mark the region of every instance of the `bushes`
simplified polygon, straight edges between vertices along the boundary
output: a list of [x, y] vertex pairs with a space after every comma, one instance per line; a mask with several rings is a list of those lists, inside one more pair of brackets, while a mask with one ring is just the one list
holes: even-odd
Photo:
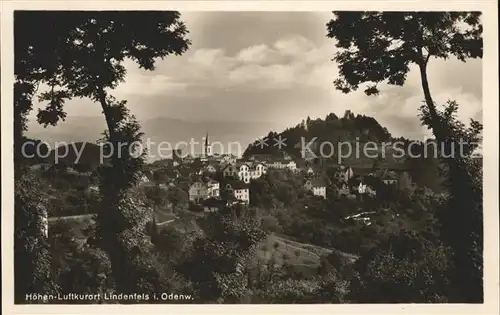
[[450, 254], [449, 249], [442, 245], [435, 237], [407, 230], [389, 237], [378, 246], [361, 257], [355, 264], [355, 275], [351, 282], [350, 291], [347, 298], [354, 303], [445, 303], [452, 289], [449, 282], [450, 268]]
[[282, 232], [282, 229], [279, 222], [275, 217], [270, 215], [265, 215], [261, 220], [261, 225], [264, 230], [271, 232], [279, 233]]
[[18, 169], [16, 174], [15, 187], [14, 221], [15, 226], [14, 233], [14, 265], [15, 303], [26, 303], [26, 293], [57, 294], [59, 288], [51, 271], [51, 257], [50, 248], [43, 233], [44, 225], [43, 219], [47, 217], [48, 213], [45, 196], [44, 196], [38, 179], [24, 170]]

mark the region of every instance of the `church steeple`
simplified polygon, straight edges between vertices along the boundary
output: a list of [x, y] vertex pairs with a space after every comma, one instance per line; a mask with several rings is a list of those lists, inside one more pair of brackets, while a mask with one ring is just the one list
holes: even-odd
[[209, 139], [208, 130], [206, 133], [204, 147], [204, 156], [207, 157], [211, 155], [212, 154], [211, 149], [210, 142], [209, 144]]

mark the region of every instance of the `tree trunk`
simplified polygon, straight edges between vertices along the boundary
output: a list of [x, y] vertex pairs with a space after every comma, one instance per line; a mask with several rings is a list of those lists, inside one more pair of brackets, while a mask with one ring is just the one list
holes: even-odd
[[98, 86], [99, 92], [99, 101], [101, 104], [109, 133], [109, 139], [112, 143], [115, 139], [115, 124], [113, 121], [112, 116], [110, 112], [110, 107], [106, 100], [106, 94], [103, 87], [101, 85], [99, 88]]
[[[474, 188], [470, 180], [466, 165], [454, 156], [443, 161], [448, 166], [448, 176], [449, 190], [453, 197], [450, 203], [449, 207], [457, 211], [452, 214], [448, 212], [442, 214], [440, 219], [441, 225], [441, 237], [453, 250], [453, 260], [455, 265], [454, 278], [452, 282], [456, 291], [451, 298], [452, 302], [479, 303], [483, 302], [483, 274], [482, 270], [483, 262], [482, 253], [483, 249], [482, 208], [476, 209], [474, 202], [469, 196], [473, 194]], [[426, 69], [426, 62], [422, 61], [419, 65], [425, 99], [431, 118], [432, 129], [439, 146], [444, 146], [449, 150], [446, 137], [448, 132], [442, 124], [436, 110], [429, 88]], [[473, 236], [475, 232], [480, 236]]]
[[[101, 243], [102, 248], [108, 253], [110, 259], [113, 277], [115, 281], [117, 291], [120, 293], [127, 293], [132, 289], [128, 282], [126, 260], [128, 259], [125, 251], [117, 238], [122, 226], [117, 220], [119, 210], [115, 209], [118, 198], [118, 190], [112, 178], [108, 178], [107, 182], [112, 185], [107, 185], [107, 192], [103, 191], [103, 201], [99, 216]], [[101, 105], [109, 133], [109, 142], [111, 146], [111, 163], [110, 167], [114, 169], [120, 167], [116, 151], [118, 145], [116, 135], [115, 124], [111, 111], [110, 113], [111, 106], [107, 103], [106, 94], [102, 85], [98, 83], [98, 98]], [[106, 176], [112, 176], [109, 172]]]
[[438, 143], [442, 143], [445, 139], [444, 133], [441, 124], [440, 119], [437, 113], [436, 107], [432, 98], [428, 82], [426, 65], [427, 66], [426, 62], [421, 62], [419, 65], [420, 70], [421, 82], [424, 93], [425, 101], [430, 113], [433, 132], [435, 136]]

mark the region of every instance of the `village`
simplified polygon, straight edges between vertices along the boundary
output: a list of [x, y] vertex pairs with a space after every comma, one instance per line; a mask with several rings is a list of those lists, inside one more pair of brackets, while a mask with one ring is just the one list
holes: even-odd
[[[208, 135], [204, 139], [205, 146], [202, 154], [194, 154], [183, 157], [180, 151], [175, 151], [171, 159], [167, 159], [145, 171], [141, 181], [141, 186], [156, 185], [164, 189], [175, 186], [175, 179], [182, 176], [178, 169], [182, 166], [191, 166], [188, 176], [192, 179], [188, 191], [191, 209], [201, 209], [205, 212], [216, 212], [220, 207], [238, 204], [243, 205], [249, 205], [252, 194], [249, 183], [266, 175], [269, 170], [286, 172], [301, 178], [303, 182], [303, 189], [313, 195], [325, 199], [327, 198], [327, 186], [324, 180], [324, 167], [305, 159], [295, 160], [284, 152], [282, 158], [266, 154], [254, 154], [247, 158], [239, 158], [232, 154], [213, 154]], [[361, 169], [345, 165], [338, 165], [338, 170], [332, 179], [339, 188], [335, 193], [340, 197], [354, 199], [364, 195], [376, 197], [376, 189], [364, 180], [367, 176], [379, 178], [386, 185], [397, 185], [400, 174], [393, 170], [365, 168]], [[156, 172], [160, 172], [167, 169], [171, 175], [167, 180], [154, 180]]]

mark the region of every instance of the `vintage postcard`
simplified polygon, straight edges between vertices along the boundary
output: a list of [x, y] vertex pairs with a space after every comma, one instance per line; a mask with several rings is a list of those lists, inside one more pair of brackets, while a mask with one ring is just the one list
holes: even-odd
[[6, 314], [85, 313], [161, 313], [334, 314], [341, 313], [375, 314], [498, 314], [499, 277], [498, 152], [498, 17], [496, 1], [29, 1], [5, 1], [1, 3], [2, 161], [2, 308]]

